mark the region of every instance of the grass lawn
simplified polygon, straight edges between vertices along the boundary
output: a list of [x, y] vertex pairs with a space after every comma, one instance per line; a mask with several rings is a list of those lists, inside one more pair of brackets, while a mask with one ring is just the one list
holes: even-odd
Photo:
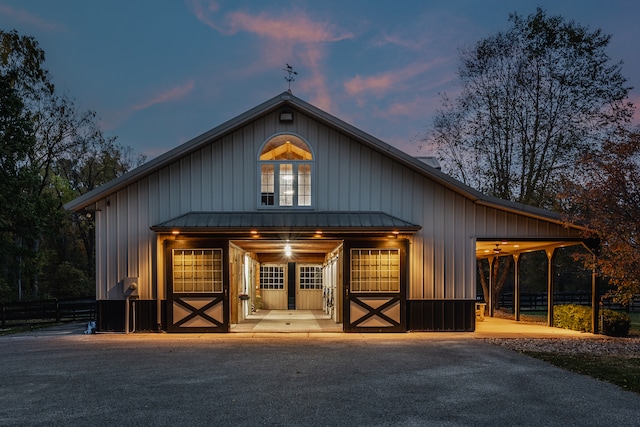
[[523, 353], [567, 370], [589, 376], [597, 379], [615, 384], [627, 390], [640, 393], [640, 355], [636, 357], [599, 356], [587, 355], [571, 355], [541, 352], [525, 352]]
[[[576, 355], [572, 355], [543, 352], [534, 352], [526, 351], [523, 353], [570, 371], [590, 376], [597, 379], [615, 384], [627, 390], [640, 393], [640, 354], [634, 357], [614, 356]], [[640, 339], [640, 312], [629, 312], [631, 322], [630, 335], [631, 339]]]

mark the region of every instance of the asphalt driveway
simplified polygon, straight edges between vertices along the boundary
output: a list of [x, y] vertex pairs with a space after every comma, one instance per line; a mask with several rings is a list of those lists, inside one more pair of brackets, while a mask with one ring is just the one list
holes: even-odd
[[571, 426], [640, 425], [640, 396], [590, 378], [568, 372], [464, 334], [410, 334], [386, 335], [332, 334], [301, 335], [290, 334], [240, 335], [110, 334], [82, 335], [83, 325], [71, 325], [64, 328], [0, 337], [0, 425], [53, 425], [326, 426], [450, 426], [465, 425]]

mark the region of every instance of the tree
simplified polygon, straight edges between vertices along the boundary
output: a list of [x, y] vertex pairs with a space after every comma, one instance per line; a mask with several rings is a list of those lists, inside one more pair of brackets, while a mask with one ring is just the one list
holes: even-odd
[[[30, 290], [30, 297], [39, 297], [42, 293], [59, 297], [85, 288], [93, 276], [93, 219], [74, 217], [61, 209], [64, 203], [121, 174], [143, 162], [143, 158], [134, 159], [131, 149], [116, 145], [113, 138], [105, 138], [95, 122], [95, 112], [79, 112], [69, 96], [57, 92], [44, 65], [45, 53], [34, 38], [0, 30], [0, 158], [2, 164], [0, 194], [0, 295], [3, 299], [23, 298], [23, 290]], [[78, 248], [85, 248], [85, 256], [78, 256]]]
[[433, 128], [427, 139], [436, 146], [446, 172], [486, 194], [539, 207], [554, 208], [560, 177], [575, 173], [575, 158], [600, 143], [619, 124], [628, 121], [633, 113], [633, 107], [627, 100], [630, 89], [621, 73], [621, 63], [612, 64], [605, 51], [610, 39], [599, 30], [591, 32], [586, 28], [557, 16], [548, 17], [541, 8], [526, 18], [515, 14], [510, 15], [511, 28], [481, 40], [471, 48], [462, 52], [459, 75], [462, 91], [455, 101], [443, 96], [443, 107], [436, 117]]
[[590, 267], [594, 267], [613, 284], [613, 296], [616, 301], [626, 305], [635, 295], [640, 293], [640, 219], [637, 214], [640, 210], [640, 130], [632, 131], [620, 130], [615, 137], [608, 140], [597, 151], [583, 155], [578, 162], [582, 177], [580, 182], [565, 182], [565, 190], [562, 195], [565, 212], [569, 221], [582, 225], [586, 228], [584, 234], [586, 238], [597, 238], [600, 242], [596, 257], [581, 257]]
[[[462, 51], [459, 73], [461, 93], [454, 101], [443, 95], [443, 107], [436, 116], [432, 131], [426, 139], [436, 147], [445, 172], [486, 194], [529, 205], [550, 209], [558, 209], [557, 196], [561, 180], [565, 177], [575, 178], [578, 172], [575, 166], [575, 159], [599, 146], [620, 124], [629, 122], [635, 108], [628, 100], [629, 89], [621, 72], [622, 63], [612, 64], [605, 50], [610, 40], [609, 36], [565, 20], [559, 16], [549, 16], [539, 8], [526, 18], [514, 13], [510, 16], [511, 28], [479, 41], [472, 48]], [[507, 276], [495, 271], [497, 289], [501, 289]]]
[[[88, 128], [87, 145], [82, 147], [82, 151], [72, 152], [66, 157], [57, 161], [54, 168], [55, 174], [60, 180], [56, 186], [58, 194], [59, 206], [104, 184], [140, 165], [145, 161], [145, 155], [136, 155], [131, 148], [117, 144], [115, 138], [105, 138], [101, 131], [96, 127], [92, 130]], [[62, 234], [66, 243], [63, 247], [58, 248], [58, 253], [63, 255], [61, 259], [67, 260], [72, 256], [84, 255], [74, 260], [74, 265], [83, 265], [82, 269], [90, 278], [94, 277], [95, 271], [95, 219], [90, 211], [83, 213], [69, 213], [68, 220]], [[71, 244], [75, 245], [73, 250], [69, 253], [65, 252]]]
[[25, 250], [29, 241], [33, 239], [34, 227], [37, 222], [37, 201], [28, 190], [38, 183], [37, 171], [29, 166], [27, 160], [29, 152], [35, 144], [33, 126], [21, 100], [11, 85], [12, 75], [0, 75], [0, 183], [0, 249], [0, 287], [3, 295], [9, 294], [11, 281], [16, 283], [19, 296], [22, 291], [21, 272], [29, 269], [28, 254]]

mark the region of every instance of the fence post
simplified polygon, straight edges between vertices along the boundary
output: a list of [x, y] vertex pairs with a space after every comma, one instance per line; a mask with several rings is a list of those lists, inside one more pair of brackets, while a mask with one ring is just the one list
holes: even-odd
[[59, 302], [57, 298], [55, 298], [55, 303], [56, 319], [56, 323], [60, 323], [60, 307]]
[[6, 313], [5, 303], [3, 302], [1, 303], [2, 319], [2, 329], [5, 329], [5, 325]]

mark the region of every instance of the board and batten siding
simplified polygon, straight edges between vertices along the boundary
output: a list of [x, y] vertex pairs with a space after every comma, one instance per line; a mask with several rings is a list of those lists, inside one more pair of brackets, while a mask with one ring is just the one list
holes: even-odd
[[98, 202], [96, 247], [98, 299], [122, 299], [123, 295], [119, 282], [126, 277], [139, 277], [140, 299], [165, 298], [161, 242], [149, 227], [192, 211], [257, 211], [259, 198], [258, 154], [263, 143], [276, 133], [290, 132], [300, 136], [308, 142], [314, 152], [313, 189], [313, 209], [320, 211], [381, 211], [423, 227], [410, 239], [409, 299], [475, 299], [475, 238], [530, 234], [538, 238], [547, 226], [549, 236], [559, 232], [559, 226], [482, 206], [432, 180], [426, 176], [339, 131], [300, 112], [294, 111], [294, 123], [286, 124], [280, 123], [276, 112], [269, 113], [170, 163]]

